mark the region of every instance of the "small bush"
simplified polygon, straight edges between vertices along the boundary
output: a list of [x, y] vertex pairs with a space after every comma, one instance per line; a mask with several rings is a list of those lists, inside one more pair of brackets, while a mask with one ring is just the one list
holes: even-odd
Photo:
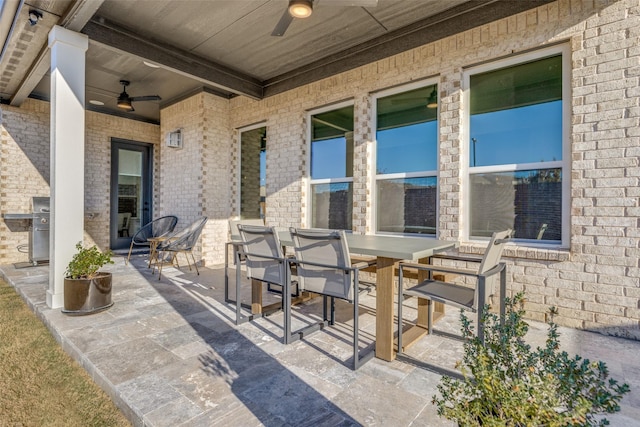
[[433, 403], [437, 405], [438, 414], [448, 419], [457, 421], [461, 426], [481, 425], [486, 426], [593, 426], [610, 424], [606, 419], [595, 420], [595, 415], [620, 411], [619, 403], [625, 393], [629, 392], [628, 384], [619, 385], [614, 379], [608, 379], [608, 370], [604, 362], [592, 362], [579, 356], [570, 357], [565, 351], [559, 351], [559, 339], [558, 326], [553, 322], [554, 308], [550, 310], [551, 314], [545, 347], [533, 349], [524, 340], [529, 325], [522, 319], [525, 312], [523, 294], [519, 293], [512, 299], [507, 298], [505, 319], [502, 325], [498, 316], [485, 308], [483, 314], [485, 325], [485, 345], [475, 336], [471, 321], [461, 312], [462, 332], [465, 339], [463, 361], [457, 365], [464, 377], [463, 381], [444, 376], [438, 386], [441, 397], [433, 396]]
[[112, 256], [112, 252], [108, 251], [104, 253], [100, 252], [96, 245], [89, 248], [84, 248], [80, 242], [75, 245], [78, 252], [74, 255], [65, 272], [66, 277], [74, 279], [91, 279], [95, 277], [99, 269], [106, 264], [113, 264]]

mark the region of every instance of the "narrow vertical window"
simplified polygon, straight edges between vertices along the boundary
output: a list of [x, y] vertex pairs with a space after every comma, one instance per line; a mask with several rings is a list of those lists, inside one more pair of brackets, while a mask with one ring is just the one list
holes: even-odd
[[310, 153], [311, 165], [311, 226], [317, 228], [343, 229], [352, 230], [353, 190], [353, 161], [354, 147], [353, 134], [354, 112], [353, 105], [311, 115], [311, 148]]
[[430, 235], [436, 235], [437, 211], [437, 151], [438, 147], [437, 94], [437, 85], [430, 85], [399, 93], [388, 94], [384, 93], [377, 100], [376, 153], [376, 220], [378, 232], [407, 233]]
[[509, 228], [515, 229], [515, 238], [559, 243], [562, 239], [563, 217], [563, 183], [566, 161], [563, 157], [563, 58], [560, 53], [552, 56], [469, 75], [469, 147], [470, 237], [485, 237], [498, 230]]
[[265, 215], [266, 183], [266, 127], [261, 127], [254, 129], [245, 131], [241, 133], [240, 162], [240, 217], [243, 219], [264, 219]]

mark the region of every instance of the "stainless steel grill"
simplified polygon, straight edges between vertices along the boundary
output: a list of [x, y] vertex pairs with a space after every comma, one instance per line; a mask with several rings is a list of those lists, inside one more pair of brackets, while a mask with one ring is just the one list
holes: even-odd
[[29, 235], [29, 259], [34, 265], [42, 261], [49, 261], [49, 246], [50, 224], [50, 197], [33, 197], [32, 202], [32, 224]]

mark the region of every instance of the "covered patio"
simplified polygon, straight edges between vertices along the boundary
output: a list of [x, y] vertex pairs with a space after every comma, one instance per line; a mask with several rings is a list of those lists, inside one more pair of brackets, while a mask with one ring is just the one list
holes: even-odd
[[[234, 326], [235, 306], [224, 302], [224, 272], [222, 266], [204, 267], [199, 276], [186, 269], [166, 269], [161, 280], [148, 269], [146, 255], [136, 255], [127, 267], [123, 257], [116, 257], [116, 263], [108, 268], [114, 275], [113, 307], [106, 311], [88, 316], [69, 316], [47, 306], [48, 268], [44, 266], [16, 269], [11, 264], [0, 267], [2, 278], [11, 283], [48, 327], [67, 352], [73, 356], [108, 393], [134, 425], [157, 426], [342, 425], [445, 426], [451, 424], [439, 418], [431, 401], [441, 374], [454, 371], [454, 365], [462, 356], [462, 344], [441, 333], [459, 333], [458, 310], [450, 310], [437, 325], [438, 334], [423, 338], [395, 361], [372, 360], [356, 371], [350, 369], [351, 316], [349, 306], [337, 304], [337, 325], [290, 345], [282, 344], [282, 312], [238, 326]], [[613, 378], [630, 384], [632, 392], [623, 399], [621, 412], [608, 417], [614, 426], [640, 426], [640, 367], [637, 356], [640, 342], [608, 337], [597, 333], [560, 328], [566, 351], [607, 363]], [[361, 346], [372, 341], [374, 328], [375, 288], [362, 294], [360, 320], [362, 331]], [[293, 316], [300, 322], [318, 315], [318, 301], [297, 306]], [[534, 345], [544, 345], [546, 325], [532, 321], [529, 337]]]

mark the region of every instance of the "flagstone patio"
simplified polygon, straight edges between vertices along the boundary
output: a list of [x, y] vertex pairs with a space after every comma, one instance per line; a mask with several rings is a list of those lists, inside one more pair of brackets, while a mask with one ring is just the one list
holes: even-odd
[[[137, 254], [127, 266], [121, 256], [108, 270], [114, 273], [113, 307], [103, 312], [85, 316], [70, 316], [46, 306], [46, 291], [48, 287], [48, 266], [15, 269], [13, 265], [0, 266], [0, 274], [15, 287], [68, 353], [74, 357], [107, 392], [133, 423], [140, 426], [352, 426], [445, 426], [454, 424], [438, 418], [431, 399], [441, 374], [454, 370], [455, 361], [462, 358], [462, 343], [440, 334], [423, 338], [393, 363], [374, 359], [355, 372], [351, 370], [351, 306], [337, 302], [337, 324], [288, 346], [281, 343], [283, 318], [281, 312], [238, 326], [234, 325], [235, 307], [224, 302], [224, 268], [201, 268], [199, 276], [187, 269], [164, 269], [162, 281], [148, 269], [145, 255]], [[613, 377], [630, 384], [632, 392], [623, 398], [622, 412], [607, 417], [613, 426], [640, 426], [640, 343], [589, 332], [560, 328], [563, 344], [569, 353], [606, 362]], [[374, 344], [375, 287], [361, 297], [361, 348]], [[297, 306], [293, 311], [296, 324], [311, 322], [321, 316], [320, 299]], [[458, 310], [449, 309], [446, 316], [436, 325], [439, 331], [458, 333]], [[542, 345], [546, 335], [546, 325], [531, 321], [529, 336], [532, 343]]]

